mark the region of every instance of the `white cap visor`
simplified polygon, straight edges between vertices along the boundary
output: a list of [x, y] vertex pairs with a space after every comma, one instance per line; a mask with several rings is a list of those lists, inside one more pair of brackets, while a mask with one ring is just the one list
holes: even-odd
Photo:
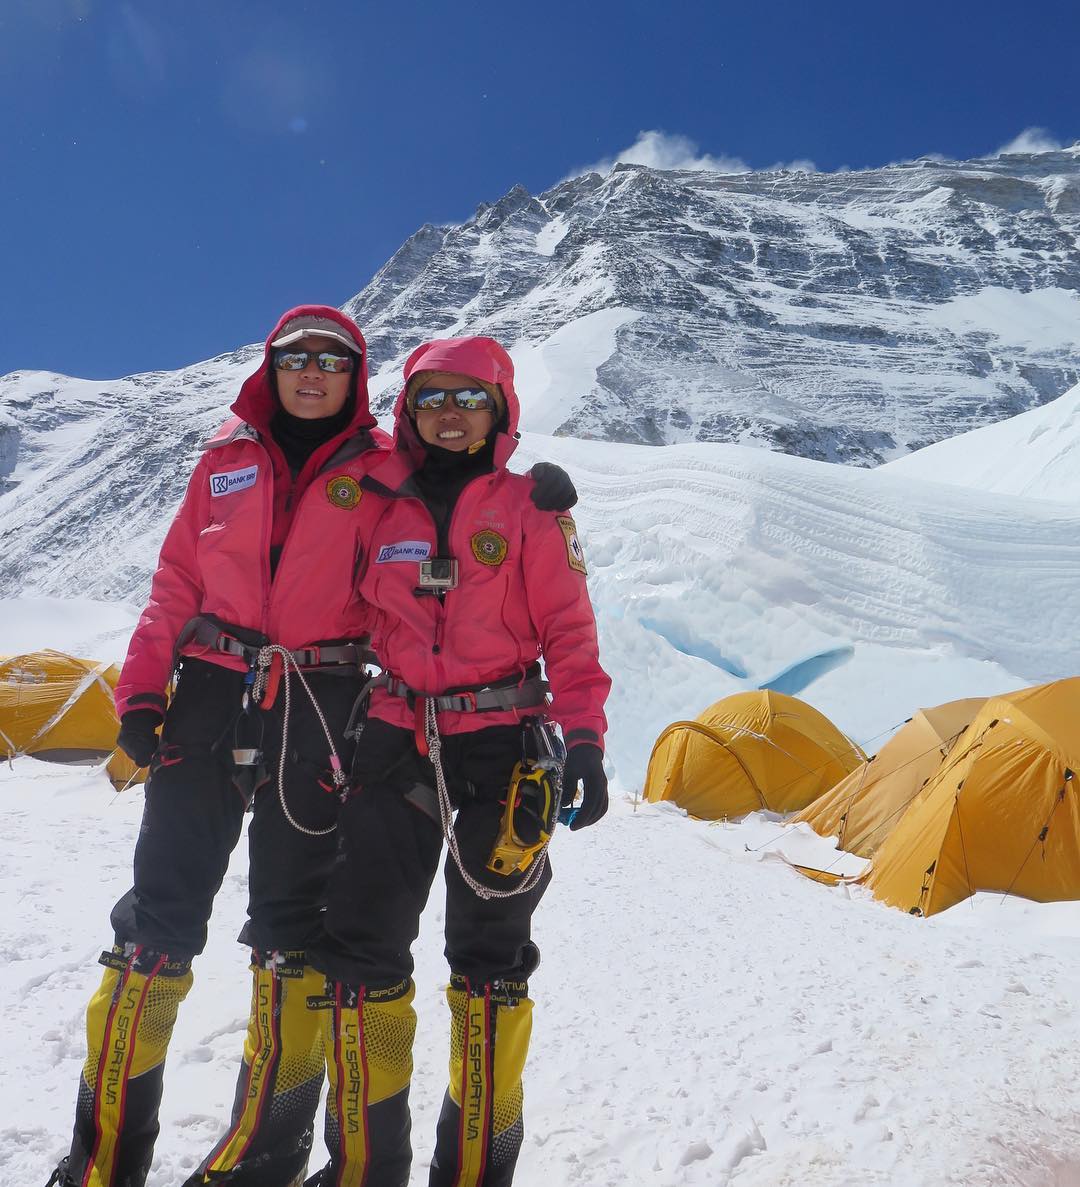
[[290, 345], [308, 336], [326, 337], [339, 342], [357, 355], [363, 354], [361, 346], [346, 330], [337, 323], [328, 318], [316, 317], [299, 317], [290, 320], [282, 328], [280, 334], [271, 341], [271, 346], [276, 348]]

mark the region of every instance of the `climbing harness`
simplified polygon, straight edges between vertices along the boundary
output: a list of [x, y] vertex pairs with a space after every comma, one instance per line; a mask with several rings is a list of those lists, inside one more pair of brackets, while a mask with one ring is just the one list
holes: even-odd
[[432, 705], [435, 712], [455, 711], [464, 713], [533, 708], [546, 704], [549, 684], [539, 676], [538, 665], [533, 665], [519, 683], [516, 678], [510, 681], [451, 691], [441, 695], [431, 696], [417, 692], [388, 672], [378, 679], [389, 695], [405, 699], [412, 709], [421, 701]]
[[[265, 640], [265, 636], [231, 627], [212, 616], [200, 615], [190, 620], [181, 631], [175, 649], [176, 655], [191, 642], [211, 651], [243, 659], [248, 665], [242, 702], [244, 714], [276, 702], [279, 681], [284, 680], [284, 707], [278, 771], [278, 796], [285, 819], [298, 832], [311, 836], [325, 836], [336, 830], [336, 824], [322, 829], [308, 828], [295, 819], [287, 804], [285, 792], [285, 772], [291, 704], [291, 677], [294, 672], [312, 704], [328, 744], [333, 788], [338, 794], [346, 788], [347, 779], [322, 710], [304, 675], [304, 668], [366, 675], [367, 665], [377, 661], [365, 640], [344, 643], [316, 644], [292, 650]], [[261, 746], [237, 746], [232, 751], [234, 766], [249, 775], [246, 785], [248, 799], [254, 792], [263, 756]], [[280, 665], [274, 665], [275, 656], [281, 660]], [[250, 641], [240, 637], [246, 633]]]
[[[226, 628], [226, 624], [209, 615], [200, 615], [188, 621], [180, 633], [175, 648], [177, 652], [190, 643], [196, 643], [212, 651], [237, 657], [254, 667], [262, 649], [269, 644], [264, 635], [234, 627]], [[377, 661], [373, 651], [365, 645], [366, 639], [344, 643], [316, 644], [292, 650], [279, 647], [281, 654], [291, 659], [296, 667], [313, 668], [348, 666], [362, 669]], [[241, 638], [246, 633], [253, 642]]]

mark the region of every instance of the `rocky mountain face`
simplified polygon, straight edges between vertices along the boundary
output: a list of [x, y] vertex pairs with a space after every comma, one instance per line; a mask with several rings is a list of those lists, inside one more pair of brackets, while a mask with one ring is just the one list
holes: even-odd
[[[690, 441], [740, 442], [823, 460], [868, 466], [1049, 401], [1080, 380], [1080, 150], [1071, 150], [957, 163], [925, 160], [876, 170], [837, 174], [662, 172], [632, 165], [575, 178], [535, 197], [518, 187], [459, 227], [422, 227], [346, 307], [369, 335], [376, 408], [390, 407], [405, 356], [426, 337], [490, 333], [512, 349], [527, 431], [652, 445]], [[81, 592], [108, 598], [140, 595], [200, 444], [219, 424], [258, 351], [247, 348], [180, 370], [98, 382], [20, 371], [0, 378], [0, 594]], [[87, 566], [105, 538], [116, 542], [116, 565]]]
[[13, 468], [0, 476], [0, 596], [14, 597], [33, 592], [62, 596], [84, 595], [109, 600], [144, 596], [161, 541], [179, 502], [202, 445], [220, 425], [244, 375], [251, 371], [261, 350], [247, 349], [175, 372], [156, 372], [113, 381], [87, 381], [39, 372], [16, 372], [0, 378], [0, 453], [5, 438]]
[[519, 187], [460, 227], [420, 229], [345, 309], [366, 329], [375, 359], [400, 361], [424, 336], [488, 333], [534, 359], [530, 377], [543, 392], [543, 428], [560, 434], [651, 444], [692, 440], [743, 441], [819, 459], [869, 465], [1046, 402], [1067, 390], [1080, 375], [1080, 146], [1063, 152], [1007, 156], [961, 163], [926, 160], [863, 172], [834, 174], [661, 172], [633, 165], [576, 178], [535, 197]]

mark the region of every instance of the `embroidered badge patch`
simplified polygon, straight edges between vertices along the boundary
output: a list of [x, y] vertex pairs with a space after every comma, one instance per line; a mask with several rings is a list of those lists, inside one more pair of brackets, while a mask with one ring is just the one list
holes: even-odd
[[557, 521], [565, 539], [567, 550], [569, 567], [587, 575], [587, 571], [583, 549], [578, 538], [576, 526], [571, 516], [557, 516]]
[[328, 499], [334, 506], [347, 510], [355, 508], [361, 502], [362, 492], [358, 483], [351, 476], [336, 476], [326, 482], [326, 491]]
[[240, 470], [211, 474], [209, 478], [211, 497], [218, 497], [247, 489], [255, 485], [258, 472], [258, 464]]
[[478, 532], [472, 536], [470, 541], [473, 554], [477, 560], [486, 565], [493, 566], [498, 566], [505, 560], [508, 549], [508, 541], [495, 531], [489, 529]]

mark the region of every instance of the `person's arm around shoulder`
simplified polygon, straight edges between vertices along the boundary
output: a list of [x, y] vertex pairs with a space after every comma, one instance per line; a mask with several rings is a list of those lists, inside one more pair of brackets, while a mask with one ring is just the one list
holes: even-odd
[[578, 498], [577, 490], [568, 473], [555, 463], [542, 461], [534, 464], [528, 473], [534, 484], [530, 492], [531, 500], [538, 509], [546, 511], [565, 511], [576, 505]]

